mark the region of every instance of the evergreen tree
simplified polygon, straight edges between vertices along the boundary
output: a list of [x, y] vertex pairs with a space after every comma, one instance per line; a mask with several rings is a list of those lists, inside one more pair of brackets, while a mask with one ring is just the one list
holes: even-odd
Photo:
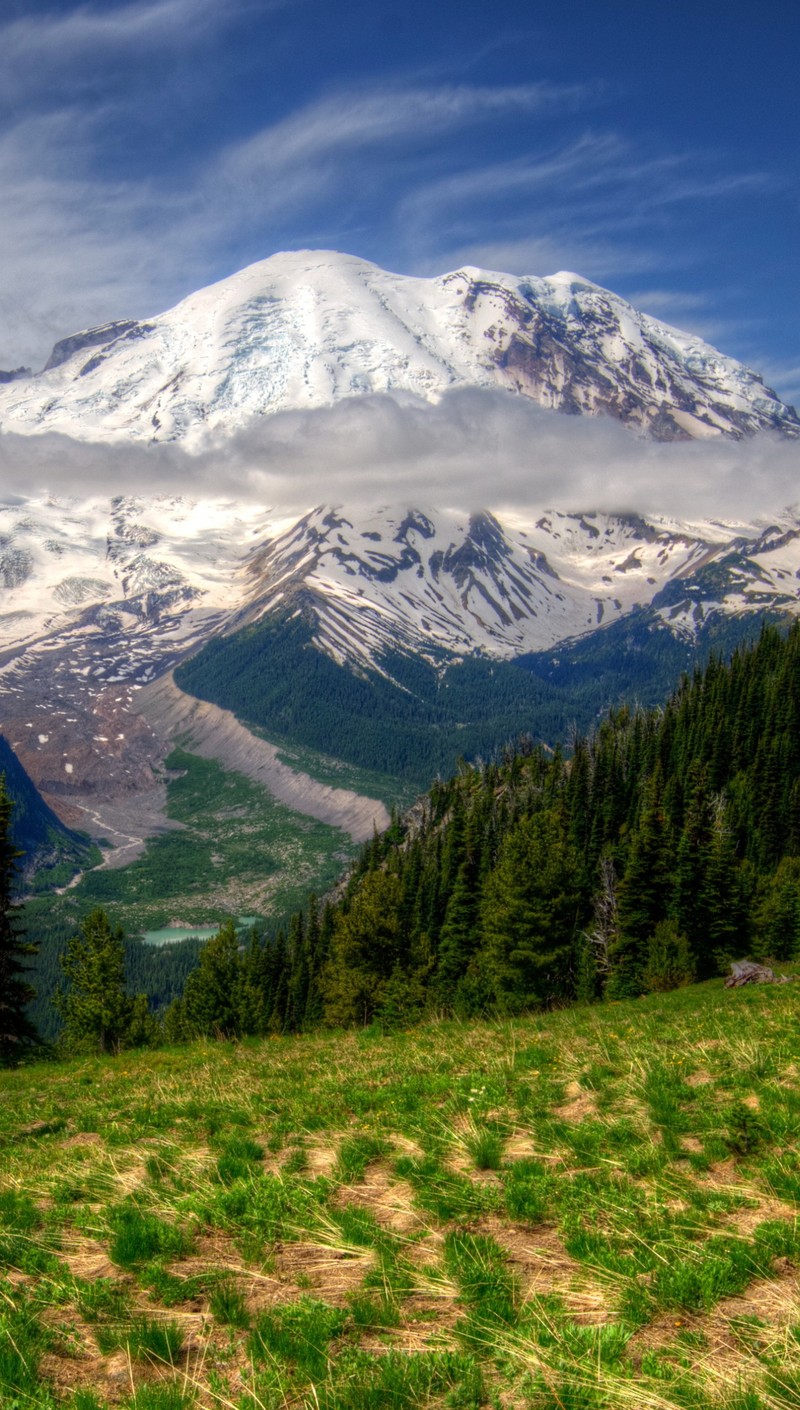
[[756, 954], [758, 958], [765, 959], [785, 960], [800, 957], [800, 857], [790, 856], [783, 859], [767, 884], [756, 914]]
[[163, 1016], [163, 1029], [165, 1041], [170, 1045], [174, 1045], [187, 1042], [191, 1036], [186, 1022], [184, 1005], [182, 997], [176, 997], [168, 1005]]
[[402, 964], [405, 957], [398, 917], [402, 895], [402, 887], [396, 875], [382, 871], [372, 871], [365, 876], [347, 911], [338, 916], [322, 984], [325, 1003], [325, 1021], [332, 1026], [370, 1022], [383, 1001], [389, 980]]
[[198, 967], [189, 975], [184, 992], [183, 1003], [186, 1024], [190, 1031], [201, 1036], [230, 1037], [239, 1033], [238, 991], [242, 970], [239, 953], [239, 942], [233, 922], [228, 920], [201, 950]]
[[641, 819], [632, 841], [625, 871], [619, 890], [619, 936], [610, 956], [612, 967], [607, 992], [615, 997], [642, 993], [643, 973], [648, 944], [659, 922], [665, 919], [670, 896], [672, 876], [669, 843], [662, 802], [662, 777], [660, 762], [648, 784]]
[[707, 948], [698, 955], [698, 977], [703, 978], [727, 969], [731, 959], [744, 954], [749, 947], [751, 924], [751, 866], [746, 859], [742, 863], [737, 857], [731, 832], [727, 824], [724, 806], [721, 799], [715, 811], [713, 835], [706, 878], [709, 915]]
[[70, 1051], [86, 1051], [104, 1054], [118, 1053], [129, 1039], [134, 1000], [125, 991], [124, 947], [121, 929], [112, 929], [105, 911], [98, 907], [82, 921], [79, 933], [71, 938], [61, 959], [61, 967], [70, 987], [56, 995], [55, 1002], [64, 1024], [61, 1042]]
[[673, 894], [671, 913], [679, 933], [685, 936], [699, 973], [704, 978], [714, 972], [710, 939], [714, 913], [719, 901], [710, 876], [715, 835], [715, 806], [708, 790], [707, 772], [697, 761], [691, 765], [686, 791], [687, 799], [684, 823], [677, 849], [673, 878]]
[[270, 991], [272, 998], [268, 1029], [272, 1033], [281, 1033], [288, 1027], [287, 1019], [289, 1006], [289, 959], [286, 933], [280, 928], [269, 949], [270, 967]]
[[474, 864], [465, 859], [460, 869], [449, 901], [440, 933], [434, 986], [436, 1002], [442, 1008], [449, 1011], [462, 1012], [464, 1007], [459, 998], [460, 987], [478, 943], [479, 935], [478, 913], [479, 909], [479, 897]]
[[26, 1008], [35, 996], [35, 991], [27, 980], [25, 959], [36, 953], [37, 947], [24, 941], [12, 897], [17, 862], [22, 854], [15, 848], [10, 835], [12, 804], [6, 790], [4, 777], [0, 775], [0, 1066], [12, 1066], [37, 1039], [36, 1031], [26, 1013]]
[[576, 854], [565, 833], [564, 822], [557, 809], [552, 809], [522, 821], [505, 839], [497, 865], [487, 883], [482, 912], [485, 941], [481, 956], [497, 1008], [503, 1012], [518, 1012], [568, 996], [572, 990], [573, 969], [582, 899], [575, 891], [574, 879], [578, 871]]
[[124, 1043], [125, 1047], [138, 1048], [158, 1046], [162, 1039], [162, 1025], [158, 1018], [151, 1012], [146, 993], [139, 993], [132, 999], [128, 1028]]
[[272, 1009], [274, 984], [269, 943], [255, 929], [250, 935], [246, 950], [240, 955], [236, 985], [237, 1028], [239, 1032], [254, 1036], [265, 1036], [269, 1031], [269, 1019]]
[[647, 992], [664, 992], [692, 983], [696, 976], [694, 959], [686, 936], [679, 931], [674, 920], [668, 919], [658, 923], [648, 942], [642, 978], [643, 989]]
[[290, 1031], [297, 1031], [302, 1027], [305, 1017], [311, 983], [312, 963], [308, 940], [308, 929], [305, 915], [301, 912], [296, 912], [290, 920], [287, 939], [289, 973], [288, 984], [286, 1024]]
[[305, 937], [308, 959], [308, 983], [304, 1011], [299, 1018], [302, 1026], [311, 1026], [322, 1019], [323, 1003], [320, 987], [320, 975], [327, 957], [328, 949], [328, 938], [320, 921], [317, 897], [312, 893], [309, 899]]

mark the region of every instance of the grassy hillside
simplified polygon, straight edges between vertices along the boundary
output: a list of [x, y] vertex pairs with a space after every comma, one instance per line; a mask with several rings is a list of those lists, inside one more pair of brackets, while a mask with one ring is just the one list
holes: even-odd
[[536, 1410], [665, 1409], [790, 1410], [800, 1394], [800, 983], [731, 992], [714, 982], [673, 993], [490, 1025], [431, 1025], [386, 1038], [368, 1030], [231, 1045], [209, 1044], [0, 1073], [0, 1403], [21, 1410], [90, 1410], [119, 1404], [150, 1410], [221, 1406], [247, 1410], [405, 1410], [419, 1406]]

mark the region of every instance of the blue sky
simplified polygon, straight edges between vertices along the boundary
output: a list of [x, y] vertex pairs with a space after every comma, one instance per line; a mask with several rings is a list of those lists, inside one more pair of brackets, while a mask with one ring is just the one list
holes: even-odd
[[800, 220], [797, 67], [800, 32], [797, 5], [628, 0], [509, 3], [282, 0], [118, 0], [76, 5], [73, 0], [3, 0], [0, 35], [0, 366], [41, 365], [56, 337], [109, 318], [156, 313], [196, 288], [280, 249], [319, 245], [346, 250], [400, 272], [431, 274], [466, 262], [531, 275], [570, 268], [623, 294], [648, 312], [695, 332], [758, 369], [789, 400], [800, 401]]

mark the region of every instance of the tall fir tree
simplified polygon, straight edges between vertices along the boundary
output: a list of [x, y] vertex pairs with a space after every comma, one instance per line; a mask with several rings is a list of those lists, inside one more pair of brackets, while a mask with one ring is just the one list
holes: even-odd
[[77, 934], [70, 939], [60, 962], [69, 987], [59, 992], [54, 1001], [64, 1023], [61, 1043], [70, 1051], [86, 1051], [107, 1054], [117, 1053], [129, 1041], [134, 1000], [126, 993], [124, 951], [122, 930], [112, 927], [105, 912], [99, 907], [85, 917]]
[[243, 966], [240, 959], [238, 938], [232, 921], [227, 921], [204, 946], [200, 953], [198, 967], [188, 976], [183, 998], [186, 1025], [190, 1032], [203, 1036], [232, 1037], [239, 1033], [239, 988], [243, 975]]
[[714, 802], [709, 792], [707, 769], [696, 761], [690, 767], [685, 793], [687, 800], [683, 827], [678, 844], [673, 875], [671, 914], [679, 932], [685, 936], [702, 978], [708, 977], [710, 960], [709, 935], [714, 907], [718, 899], [712, 892], [710, 875], [715, 823]]
[[365, 876], [348, 909], [338, 917], [322, 982], [325, 1005], [325, 1021], [332, 1026], [370, 1022], [383, 1001], [389, 980], [407, 959], [407, 948], [400, 930], [399, 919], [402, 889], [398, 876], [384, 871], [372, 871]]
[[633, 838], [623, 879], [619, 889], [619, 936], [610, 954], [611, 966], [608, 991], [614, 997], [641, 994], [648, 944], [659, 922], [665, 919], [670, 898], [672, 877], [669, 839], [662, 801], [662, 769], [659, 761], [647, 785], [640, 822]]
[[482, 909], [485, 970], [497, 1009], [510, 1014], [571, 996], [574, 982], [574, 967], [583, 899], [575, 890], [574, 879], [579, 871], [576, 853], [569, 841], [560, 810], [552, 808], [520, 822], [505, 839], [497, 866], [487, 882]]
[[12, 804], [6, 789], [4, 776], [0, 775], [0, 1066], [13, 1066], [37, 1040], [36, 1031], [26, 1012], [27, 1005], [35, 998], [35, 990], [28, 981], [26, 959], [36, 953], [38, 947], [25, 942], [13, 896], [18, 861], [23, 855], [14, 845], [11, 835]]

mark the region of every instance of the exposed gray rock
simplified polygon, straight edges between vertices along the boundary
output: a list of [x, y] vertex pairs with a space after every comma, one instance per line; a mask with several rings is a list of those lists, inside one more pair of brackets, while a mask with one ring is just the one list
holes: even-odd
[[732, 962], [731, 973], [725, 980], [725, 987], [739, 987], [747, 984], [760, 983], [783, 983], [790, 982], [791, 976], [782, 975], [778, 977], [771, 968], [748, 960]]

